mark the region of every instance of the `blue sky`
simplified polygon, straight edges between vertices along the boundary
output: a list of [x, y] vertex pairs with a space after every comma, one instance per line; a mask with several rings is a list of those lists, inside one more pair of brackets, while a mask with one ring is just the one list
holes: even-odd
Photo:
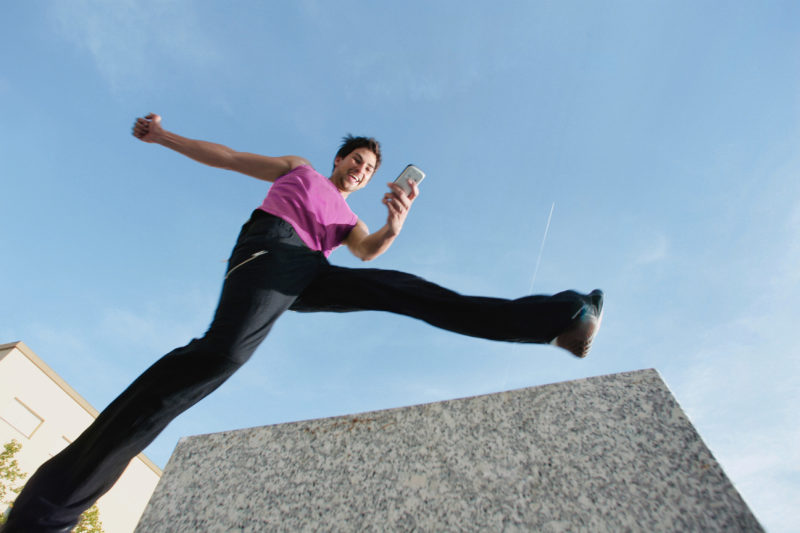
[[[161, 147], [139, 143], [129, 133], [135, 117], [157, 111], [168, 130], [267, 155], [301, 154], [326, 174], [342, 134], [374, 134], [384, 144], [384, 163], [369, 188], [352, 196], [349, 204], [373, 230], [384, 224], [383, 185], [411, 161], [429, 173], [403, 233], [389, 252], [367, 266], [407, 270], [464, 293], [513, 297], [528, 293], [541, 249], [533, 293], [601, 287], [607, 292], [606, 318], [592, 354], [583, 361], [550, 347], [511, 345], [455, 336], [409, 319], [377, 313], [284, 316], [247, 366], [213, 395], [177, 420], [146, 452], [163, 467], [180, 436], [416, 404], [643, 368], [657, 369], [755, 514], [770, 531], [791, 531], [800, 521], [800, 378], [796, 334], [800, 288], [800, 4], [793, 2], [344, 2], [78, 1], [9, 2], [3, 9], [0, 81], [2, 205], [0, 342], [24, 341], [97, 408], [101, 409], [157, 357], [205, 332], [216, 302], [226, 259], [239, 228], [267, 192], [266, 183], [196, 164]], [[362, 265], [342, 248], [331, 256], [332, 263]]]

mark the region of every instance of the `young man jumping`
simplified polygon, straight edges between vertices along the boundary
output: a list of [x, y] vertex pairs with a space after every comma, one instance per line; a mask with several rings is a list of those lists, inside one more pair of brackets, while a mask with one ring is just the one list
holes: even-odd
[[162, 357], [117, 397], [75, 441], [37, 470], [15, 502], [2, 533], [68, 532], [75, 526], [82, 512], [108, 491], [129, 464], [174, 418], [217, 388], [247, 361], [285, 310], [346, 312], [377, 309], [421, 319], [435, 326], [466, 335], [501, 341], [554, 344], [580, 357], [586, 356], [600, 324], [603, 295], [598, 289], [586, 295], [569, 290], [552, 296], [527, 296], [515, 300], [461, 295], [407, 273], [389, 270], [344, 268], [329, 264], [327, 256], [342, 243], [359, 259], [368, 261], [384, 253], [399, 234], [420, 189], [410, 180], [410, 195], [392, 182], [382, 200], [388, 211], [386, 224], [372, 234], [345, 202], [350, 194], [365, 187], [381, 163], [380, 144], [372, 138], [347, 136], [334, 158], [332, 174], [327, 178], [313, 169], [307, 160], [298, 156], [271, 157], [235, 151], [219, 144], [185, 138], [162, 128], [158, 114], [136, 119], [132, 134], [142, 141], [162, 145], [206, 165], [231, 170], [273, 183], [265, 199], [243, 226], [229, 260], [218, 307], [206, 335]]

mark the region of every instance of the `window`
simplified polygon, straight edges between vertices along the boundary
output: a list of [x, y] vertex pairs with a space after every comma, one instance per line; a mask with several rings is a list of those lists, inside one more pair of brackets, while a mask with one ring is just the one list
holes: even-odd
[[41, 425], [45, 419], [40, 417], [31, 410], [17, 398], [16, 398], [0, 409], [0, 418], [6, 422], [29, 439]]

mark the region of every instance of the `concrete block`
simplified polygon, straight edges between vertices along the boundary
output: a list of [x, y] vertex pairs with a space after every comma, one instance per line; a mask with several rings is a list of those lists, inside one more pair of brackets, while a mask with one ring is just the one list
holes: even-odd
[[642, 370], [429, 404], [185, 438], [179, 442], [136, 532], [261, 531], [610, 531], [759, 531], [763, 530], [699, 436], [656, 371]]

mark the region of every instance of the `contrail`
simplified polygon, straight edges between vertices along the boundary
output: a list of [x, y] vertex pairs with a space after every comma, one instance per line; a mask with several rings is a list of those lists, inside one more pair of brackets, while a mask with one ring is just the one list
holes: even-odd
[[536, 263], [535, 269], [533, 275], [528, 294], [532, 293], [534, 285], [538, 272], [546, 239], [547, 237], [551, 221], [554, 209], [555, 204], [553, 201], [548, 217], [546, 226], [542, 240]]
[[[548, 218], [537, 259], [535, 268], [528, 293], [526, 294], [531, 294], [535, 283], [545, 243], [548, 233], [554, 209], [555, 202], [553, 202], [549, 213]], [[506, 363], [505, 374], [502, 387], [504, 388], [508, 385], [510, 370], [510, 360]], [[514, 348], [518, 352], [523, 348], [521, 343]]]

